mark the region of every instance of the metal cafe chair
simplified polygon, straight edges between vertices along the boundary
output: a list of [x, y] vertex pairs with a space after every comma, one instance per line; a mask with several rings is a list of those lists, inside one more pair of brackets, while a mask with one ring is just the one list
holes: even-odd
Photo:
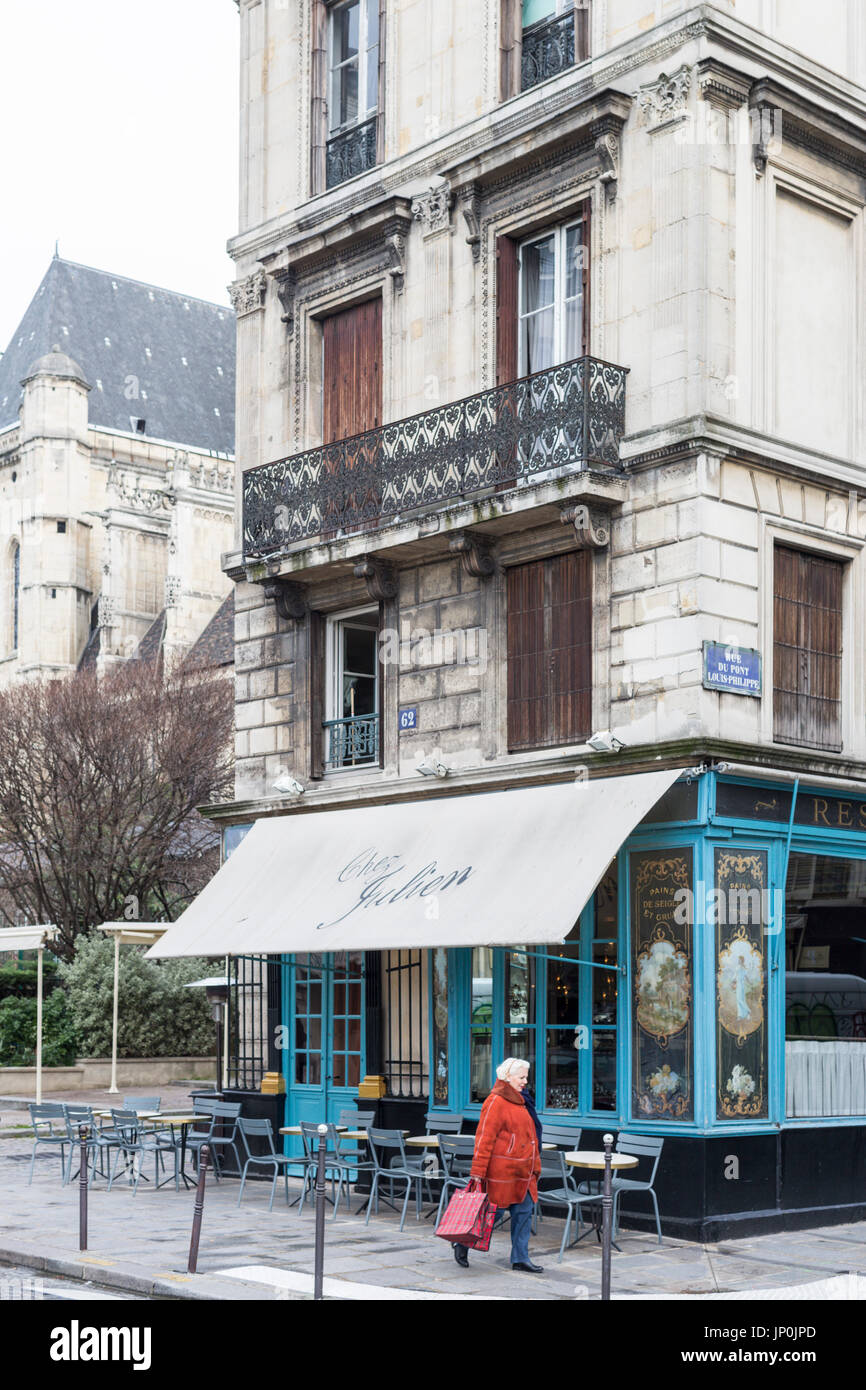
[[40, 1144], [53, 1151], [60, 1150], [61, 1164], [61, 1175], [65, 1174], [66, 1166], [65, 1148], [69, 1141], [69, 1134], [66, 1119], [66, 1106], [61, 1103], [46, 1102], [29, 1106], [34, 1137], [28, 1181], [28, 1185], [32, 1184], [32, 1179], [37, 1148]]
[[474, 1151], [475, 1139], [473, 1135], [441, 1134], [439, 1141], [439, 1151], [443, 1174], [443, 1183], [436, 1216], [437, 1227], [447, 1203], [449, 1189], [463, 1189], [468, 1184]]
[[[349, 1196], [349, 1174], [362, 1167], [367, 1171], [374, 1172], [374, 1164], [369, 1160], [361, 1160], [349, 1152], [341, 1153], [338, 1133], [334, 1124], [330, 1122], [327, 1126], [324, 1172], [331, 1182], [331, 1199], [336, 1217], [341, 1192], [345, 1183], [347, 1208], [351, 1211]], [[298, 1207], [298, 1215], [302, 1212], [307, 1193], [313, 1191], [318, 1164], [319, 1126], [311, 1122], [300, 1122], [300, 1128], [304, 1152], [303, 1163], [304, 1167], [302, 1191]]]
[[96, 1155], [99, 1154], [100, 1170], [102, 1170], [102, 1156], [105, 1148], [100, 1142], [98, 1125], [91, 1106], [83, 1105], [67, 1104], [65, 1108], [70, 1150], [63, 1181], [65, 1186], [71, 1180], [73, 1159], [77, 1148], [80, 1152], [81, 1140], [79, 1130], [83, 1125], [89, 1131], [86, 1140], [86, 1161], [92, 1166], [88, 1182], [92, 1183], [96, 1165]]
[[542, 1151], [541, 1160], [541, 1180], [552, 1180], [555, 1186], [543, 1188], [539, 1187], [538, 1208], [544, 1203], [566, 1208], [566, 1219], [558, 1259], [561, 1263], [571, 1227], [572, 1216], [577, 1213], [578, 1239], [580, 1235], [582, 1205], [596, 1203], [600, 1198], [595, 1192], [580, 1192], [566, 1165], [564, 1150]]
[[122, 1107], [125, 1110], [134, 1110], [140, 1113], [147, 1112], [159, 1112], [161, 1105], [161, 1096], [123, 1096]]
[[[393, 1197], [393, 1182], [406, 1182], [406, 1191], [399, 1228], [402, 1232], [411, 1191], [414, 1185], [416, 1194], [416, 1220], [421, 1218], [421, 1186], [425, 1183], [431, 1200], [429, 1180], [421, 1167], [423, 1159], [407, 1160], [402, 1130], [369, 1128], [368, 1140], [374, 1165], [372, 1185], [367, 1207], [366, 1224], [368, 1224], [374, 1201], [378, 1212], [379, 1185], [383, 1180], [391, 1184], [390, 1190]], [[390, 1154], [390, 1162], [385, 1161]]]
[[[200, 1115], [209, 1117], [204, 1128], [189, 1129], [186, 1137], [185, 1148], [186, 1153], [193, 1155], [195, 1168], [197, 1172], [200, 1156], [201, 1148], [212, 1143], [213, 1133], [217, 1118], [214, 1109], [218, 1102], [207, 1100], [197, 1100], [195, 1104], [196, 1110]], [[214, 1171], [217, 1182], [220, 1180], [215, 1161]]]
[[[337, 1125], [356, 1130], [366, 1130], [375, 1123], [375, 1110], [368, 1111], [357, 1109], [343, 1109], [338, 1113]], [[341, 1140], [339, 1144], [340, 1157], [349, 1157], [354, 1155], [368, 1167], [373, 1167], [363, 1149], [356, 1149], [345, 1148], [345, 1141]], [[351, 1144], [355, 1141], [347, 1141]]]
[[[583, 1129], [558, 1125], [542, 1124], [542, 1142], [555, 1144], [558, 1150], [578, 1150]], [[541, 1206], [544, 1194], [541, 1184], [545, 1179], [552, 1179], [555, 1186], [561, 1175], [559, 1165], [554, 1161], [545, 1165], [545, 1158], [551, 1156], [555, 1161], [555, 1156], [542, 1150], [541, 1158], [542, 1170], [538, 1186], [539, 1198], [533, 1213], [533, 1232], [537, 1231], [537, 1223], [542, 1219]], [[570, 1187], [583, 1192], [590, 1190], [579, 1186], [565, 1167]]]
[[[213, 1115], [209, 1138], [198, 1142], [199, 1155], [202, 1143], [207, 1142], [210, 1148], [215, 1178], [219, 1181], [222, 1160], [220, 1150], [229, 1150], [233, 1152], [238, 1173], [241, 1171], [241, 1162], [237, 1146], [238, 1138], [238, 1124], [242, 1107], [240, 1102], [206, 1102], [206, 1112]], [[231, 1121], [228, 1132], [215, 1132], [216, 1123]]]
[[462, 1112], [440, 1112], [430, 1111], [425, 1116], [426, 1133], [431, 1135], [436, 1134], [459, 1134], [462, 1128], [463, 1120]]
[[137, 1193], [144, 1160], [147, 1156], [152, 1155], [154, 1159], [154, 1182], [156, 1187], [159, 1182], [160, 1167], [164, 1168], [164, 1156], [170, 1152], [174, 1159], [175, 1187], [179, 1189], [178, 1154], [178, 1143], [169, 1129], [147, 1129], [142, 1126], [135, 1110], [112, 1110], [112, 1120], [117, 1134], [109, 1141], [117, 1150], [113, 1166], [110, 1170], [109, 1192], [116, 1176], [121, 1156], [124, 1158], [127, 1174], [131, 1165], [134, 1172], [133, 1194]]
[[615, 1148], [616, 1152], [652, 1160], [652, 1169], [648, 1179], [642, 1180], [614, 1175], [612, 1179], [613, 1205], [612, 1214], [613, 1236], [615, 1240], [618, 1229], [618, 1217], [620, 1213], [619, 1198], [622, 1193], [646, 1193], [650, 1195], [654, 1209], [658, 1243], [662, 1243], [658, 1203], [654, 1188], [654, 1184], [665, 1138], [659, 1137], [619, 1133]]
[[[242, 1198], [248, 1170], [251, 1164], [273, 1167], [273, 1179], [268, 1210], [272, 1211], [278, 1176], [281, 1170], [284, 1176], [287, 1204], [289, 1199], [288, 1182], [288, 1166], [297, 1163], [297, 1159], [284, 1154], [277, 1154], [274, 1148], [272, 1127], [270, 1121], [264, 1118], [254, 1119], [239, 1116], [236, 1124], [246, 1156], [242, 1171], [240, 1188], [237, 1205], [239, 1206]], [[251, 1137], [267, 1140], [267, 1152], [253, 1155], [248, 1142]]]

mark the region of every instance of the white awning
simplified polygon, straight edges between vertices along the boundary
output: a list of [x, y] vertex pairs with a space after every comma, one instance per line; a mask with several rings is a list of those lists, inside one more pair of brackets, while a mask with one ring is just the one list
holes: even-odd
[[0, 928], [0, 953], [32, 950], [50, 946], [51, 941], [56, 937], [58, 929], [53, 923], [44, 925], [7, 928]]
[[541, 787], [259, 819], [207, 886], [147, 954], [153, 957], [199, 956], [562, 942], [625, 839], [681, 773], [677, 769]]

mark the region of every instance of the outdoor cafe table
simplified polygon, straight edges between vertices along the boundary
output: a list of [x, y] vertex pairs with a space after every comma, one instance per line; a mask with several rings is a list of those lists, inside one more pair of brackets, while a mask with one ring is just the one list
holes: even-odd
[[[605, 1170], [605, 1151], [571, 1151], [564, 1155], [566, 1164], [572, 1167], [580, 1167]], [[639, 1159], [631, 1155], [620, 1153], [611, 1153], [610, 1160], [612, 1169], [629, 1169], [638, 1166]], [[599, 1200], [594, 1215], [594, 1225], [589, 1229], [595, 1229], [597, 1238], [601, 1240], [601, 1192], [598, 1193]], [[584, 1236], [578, 1236], [571, 1244], [575, 1244]], [[612, 1241], [613, 1246], [621, 1253], [619, 1246]]]
[[[184, 1182], [185, 1187], [196, 1185], [188, 1176], [185, 1171], [187, 1127], [196, 1122], [208, 1123], [213, 1117], [208, 1114], [174, 1114], [151, 1111], [138, 1111], [137, 1116], [139, 1121], [153, 1125], [168, 1125], [172, 1130], [172, 1137], [174, 1141], [174, 1126], [181, 1129], [180, 1175]], [[96, 1118], [112, 1118], [112, 1111], [94, 1111]], [[156, 1186], [161, 1187], [172, 1179], [167, 1178]]]
[[[404, 1139], [405, 1146], [410, 1147], [428, 1147], [439, 1148], [439, 1134], [426, 1134], [428, 1135], [411, 1136]], [[554, 1143], [543, 1142], [541, 1146], [543, 1150], [551, 1150], [557, 1147]], [[475, 1137], [458, 1135], [454, 1136], [445, 1137]]]

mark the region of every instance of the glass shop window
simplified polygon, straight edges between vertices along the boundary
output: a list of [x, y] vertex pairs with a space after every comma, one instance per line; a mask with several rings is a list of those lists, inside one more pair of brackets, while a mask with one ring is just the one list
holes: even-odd
[[796, 1117], [866, 1115], [866, 880], [866, 861], [823, 855], [793, 853], [790, 857], [786, 887], [785, 946], [785, 1027], [786, 1115]]
[[[615, 863], [610, 866], [595, 894], [593, 934], [584, 933], [578, 923], [562, 947], [548, 949], [546, 1002], [546, 1081], [544, 1102], [547, 1109], [609, 1112], [617, 1110], [617, 1088], [616, 1084], [618, 979], [617, 970], [618, 908], [617, 869]], [[581, 1058], [587, 1050], [590, 1058], [587, 1072], [581, 1068]]]
[[480, 1103], [485, 1100], [493, 1085], [492, 1057], [494, 949], [487, 947], [475, 947], [472, 951], [471, 1007], [470, 1024], [470, 1101]]
[[517, 947], [506, 948], [504, 963], [504, 985], [505, 1019], [503, 1057], [516, 1057], [527, 1061], [530, 1065], [529, 1089], [535, 1094], [537, 1085], [535, 1074], [536, 1062], [536, 975], [537, 957]]

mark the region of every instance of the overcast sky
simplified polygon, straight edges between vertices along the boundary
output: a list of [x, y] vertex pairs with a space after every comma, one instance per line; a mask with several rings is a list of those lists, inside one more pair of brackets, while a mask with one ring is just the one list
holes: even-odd
[[232, 0], [0, 0], [0, 115], [4, 132], [0, 213], [0, 348], [5, 348], [47, 268], [57, 239], [61, 257], [224, 304], [234, 271], [224, 246], [237, 221], [238, 11]]

